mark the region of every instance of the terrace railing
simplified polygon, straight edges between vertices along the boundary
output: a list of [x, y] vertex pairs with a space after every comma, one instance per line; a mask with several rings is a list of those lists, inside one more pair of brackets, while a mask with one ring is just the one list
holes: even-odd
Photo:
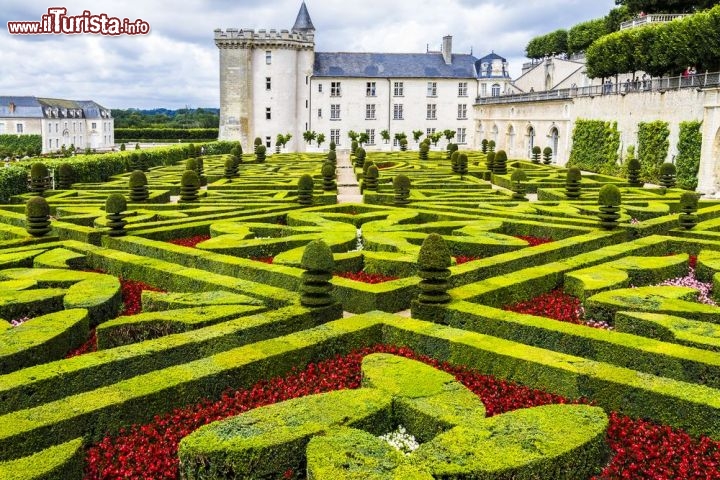
[[649, 14], [636, 17], [631, 20], [620, 23], [620, 30], [656, 23], [664, 23], [689, 16], [686, 14]]

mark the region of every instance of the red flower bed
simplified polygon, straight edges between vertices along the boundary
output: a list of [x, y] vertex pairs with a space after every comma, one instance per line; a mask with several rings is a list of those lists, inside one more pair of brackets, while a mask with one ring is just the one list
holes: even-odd
[[584, 313], [582, 304], [579, 299], [565, 293], [561, 289], [557, 289], [527, 301], [504, 307], [503, 309], [519, 313], [541, 316], [561, 321], [578, 324], [583, 324], [583, 317]]
[[[481, 398], [490, 416], [518, 409], [553, 403], [570, 403], [565, 398], [482, 375], [462, 367], [457, 367], [418, 355], [408, 349], [389, 346], [377, 346], [307, 366], [303, 371], [293, 371], [286, 377], [263, 381], [246, 390], [226, 392], [217, 402], [206, 401], [175, 410], [171, 413], [155, 417], [153, 421], [144, 425], [135, 425], [113, 437], [109, 436], [87, 449], [85, 479], [178, 479], [177, 446], [182, 438], [203, 425], [244, 412], [250, 409], [301, 396], [346, 388], [358, 388], [360, 384], [360, 367], [362, 358], [369, 353], [386, 352], [420, 360], [450, 373]], [[681, 431], [641, 420], [634, 420], [611, 412], [607, 439], [613, 453], [613, 458], [602, 473], [593, 480], [642, 479], [720, 479], [720, 443], [705, 437], [694, 439]], [[302, 478], [293, 472], [285, 472], [284, 478]]]
[[[121, 288], [121, 292], [123, 304], [123, 309], [119, 316], [134, 315], [142, 312], [142, 305], [141, 298], [143, 290], [158, 291], [164, 291], [141, 282], [120, 278]], [[69, 352], [65, 358], [69, 358], [86, 353], [97, 351], [97, 342], [95, 329], [93, 328], [87, 341], [82, 345], [76, 349]], [[96, 271], [99, 273], [106, 273], [101, 271]]]
[[545, 237], [525, 236], [514, 236], [516, 238], [527, 241], [530, 247], [553, 242], [552, 238]]
[[484, 258], [480, 256], [469, 256], [459, 255], [454, 257], [456, 261], [456, 264], [459, 265], [472, 261], [478, 260]]
[[697, 265], [697, 255], [689, 255], [689, 267], [693, 269], [695, 269]]
[[272, 264], [274, 261], [274, 257], [251, 257], [250, 260], [252, 260], [265, 263], [268, 264]]
[[337, 273], [334, 275], [352, 280], [365, 283], [374, 284], [381, 283], [396, 280], [400, 277], [388, 276], [377, 273], [369, 273], [362, 271], [359, 272], [343, 272]]
[[171, 240], [167, 243], [183, 246], [190, 247], [194, 248], [198, 243], [211, 239], [211, 235], [197, 235], [195, 236]]

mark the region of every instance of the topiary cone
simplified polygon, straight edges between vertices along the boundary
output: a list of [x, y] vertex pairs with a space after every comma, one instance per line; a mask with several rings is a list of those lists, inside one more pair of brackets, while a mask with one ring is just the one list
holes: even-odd
[[235, 161], [234, 157], [229, 157], [231, 158], [227, 158], [224, 164], [224, 178], [230, 180], [237, 176], [238, 170], [236, 164], [235, 166]]
[[312, 177], [308, 174], [304, 174], [299, 178], [298, 183], [298, 203], [305, 206], [309, 206], [313, 204], [313, 198], [314, 182]]
[[458, 173], [458, 161], [459, 153], [456, 149], [450, 156], [451, 164], [451, 169], [454, 174]]
[[680, 202], [680, 208], [681, 212], [679, 215], [678, 220], [681, 227], [688, 230], [694, 228], [698, 222], [698, 217], [695, 213], [698, 208], [698, 196], [693, 192], [685, 192], [681, 195]]
[[674, 164], [667, 162], [660, 165], [660, 185], [666, 188], [674, 188], [676, 184], [676, 168]]
[[50, 223], [50, 208], [46, 199], [40, 196], [36, 196], [28, 200], [26, 207], [26, 229], [29, 234], [35, 237], [42, 237], [51, 231]]
[[580, 169], [576, 167], [569, 167], [566, 178], [566, 189], [565, 196], [571, 199], [578, 199], [581, 195], [581, 179], [582, 177]]
[[31, 165], [30, 174], [30, 191], [40, 196], [42, 196], [44, 192], [50, 188], [50, 179], [48, 167], [46, 165], [40, 162], [36, 162]]
[[322, 168], [321, 173], [323, 177], [323, 191], [331, 191], [336, 190], [337, 187], [335, 179], [336, 173], [335, 165], [329, 161], [324, 163]]
[[546, 165], [550, 165], [552, 161], [552, 157], [553, 153], [552, 149], [549, 147], [545, 147], [543, 150], [543, 163]]
[[541, 162], [540, 158], [541, 156], [542, 151], [540, 147], [535, 145], [532, 149], [532, 163], [536, 164], [540, 164]]
[[264, 145], [260, 145], [255, 148], [256, 162], [261, 163], [265, 162], [266, 158], [266, 147]]
[[598, 201], [600, 213], [599, 214], [601, 228], [608, 230], [611, 230], [617, 227], [618, 223], [621, 200], [621, 193], [617, 186], [611, 184], [607, 184], [600, 189]]
[[124, 229], [127, 223], [124, 219], [124, 215], [121, 213], [127, 210], [127, 203], [125, 197], [118, 193], [114, 193], [109, 195], [106, 201], [105, 206], [107, 225], [110, 229], [108, 233], [110, 237], [117, 237], [126, 235], [126, 231]]
[[504, 150], [500, 150], [495, 153], [494, 168], [493, 173], [500, 175], [507, 175], [507, 155]]
[[335, 166], [337, 163], [337, 155], [335, 150], [334, 149], [330, 149], [327, 155], [327, 160]]
[[451, 297], [447, 292], [449, 288], [449, 284], [448, 280], [450, 276], [451, 255], [446, 243], [440, 235], [434, 233], [427, 236], [422, 245], [418, 258], [418, 274], [422, 280], [419, 284], [420, 292], [418, 299], [419, 303], [432, 305], [450, 303]]
[[527, 199], [525, 195], [526, 190], [522, 182], [527, 181], [527, 176], [525, 172], [522, 168], [518, 168], [513, 171], [511, 178], [513, 194], [512, 197], [514, 200], [518, 200], [522, 201]]
[[56, 189], [67, 190], [65, 189], [70, 189], [74, 180], [74, 171], [72, 167], [69, 163], [62, 163], [58, 168], [58, 179], [56, 183]]
[[364, 169], [364, 165], [366, 160], [366, 152], [364, 148], [360, 147], [358, 147], [355, 151], [354, 153], [355, 157], [355, 167], [359, 168], [363, 167]]
[[301, 261], [301, 267], [305, 270], [301, 275], [300, 291], [301, 295], [300, 299], [301, 305], [308, 307], [315, 308], [329, 306], [335, 302], [331, 295], [332, 287], [330, 283], [334, 269], [334, 263], [332, 251], [328, 245], [322, 240], [314, 240], [306, 246]]
[[637, 158], [633, 158], [628, 161], [627, 167], [628, 167], [627, 173], [629, 184], [634, 187], [642, 187], [643, 183], [640, 179], [641, 170], [641, 166], [640, 162]]
[[200, 187], [200, 178], [194, 170], [186, 170], [183, 174], [181, 180], [180, 197], [180, 201], [185, 202], [198, 201], [198, 194]]
[[149, 197], [149, 193], [147, 185], [148, 182], [145, 173], [139, 170], [135, 170], [129, 175], [130, 200], [133, 202], [139, 202], [146, 201]]
[[419, 159], [422, 160], [428, 160], [429, 154], [429, 147], [427, 143], [421, 143], [419, 149]]
[[494, 172], [495, 158], [495, 153], [493, 152], [489, 152], [487, 153], [486, 162], [486, 167], [490, 172]]
[[364, 189], [375, 191], [377, 191], [378, 187], [379, 171], [376, 165], [373, 164], [368, 167], [367, 172], [363, 179]]
[[462, 153], [458, 155], [457, 160], [457, 173], [462, 176], [468, 173], [468, 158], [466, 154]]
[[196, 158], [197, 171], [200, 182], [200, 186], [206, 186], [207, 184], [207, 179], [204, 174], [204, 161], [201, 155]]
[[395, 194], [394, 199], [394, 205], [405, 205], [411, 202], [409, 201], [411, 182], [407, 176], [403, 174], [398, 174], [393, 180], [393, 186]]

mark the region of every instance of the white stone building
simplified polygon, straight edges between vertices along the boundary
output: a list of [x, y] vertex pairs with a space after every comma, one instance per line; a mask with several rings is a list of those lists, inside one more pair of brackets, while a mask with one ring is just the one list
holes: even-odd
[[[475, 148], [480, 140], [475, 138], [473, 107], [476, 97], [498, 96], [510, 90], [510, 78], [506, 60], [493, 53], [479, 59], [472, 55], [452, 53], [452, 36], [443, 37], [442, 51], [411, 54], [377, 53], [315, 52], [315, 29], [303, 1], [292, 30], [215, 30], [215, 42], [220, 52], [220, 140], [240, 140], [246, 150], [257, 136], [269, 147], [274, 145], [276, 134], [293, 134], [287, 149], [300, 151], [308, 149], [302, 133], [309, 130], [325, 134], [327, 144], [332, 140], [342, 148], [349, 146], [348, 131], [366, 132], [370, 140], [366, 146], [370, 150], [391, 149], [395, 133], [405, 133], [413, 149], [412, 132], [418, 130], [428, 133], [447, 130], [457, 132], [453, 142]], [[391, 140], [387, 143], [380, 137], [383, 130], [389, 131]]]
[[80, 101], [44, 98], [28, 96], [0, 96], [0, 134], [42, 135], [42, 153], [60, 150], [63, 145], [68, 148], [73, 144], [79, 151], [87, 148], [98, 149], [107, 149], [114, 146], [114, 122], [110, 110], [92, 101]]

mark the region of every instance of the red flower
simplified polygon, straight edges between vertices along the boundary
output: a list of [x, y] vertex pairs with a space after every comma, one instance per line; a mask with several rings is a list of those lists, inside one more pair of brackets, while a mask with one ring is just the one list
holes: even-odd
[[183, 246], [190, 247], [195, 247], [198, 243], [211, 239], [210, 235], [197, 235], [195, 236], [171, 240], [167, 243]]
[[512, 305], [504, 307], [505, 310], [526, 314], [546, 317], [561, 321], [578, 324], [582, 324], [584, 312], [582, 305], [579, 299], [565, 293], [561, 289], [557, 289], [534, 298], [526, 302], [522, 302]]
[[252, 260], [265, 263], [268, 264], [272, 264], [274, 261], [274, 257], [270, 256], [271, 257], [251, 257], [250, 260]]
[[456, 257], [455, 255], [456, 264], [459, 265], [472, 261], [478, 260], [484, 258], [480, 256], [471, 256], [457, 255]]
[[396, 280], [400, 277], [391, 276], [387, 276], [379, 273], [369, 273], [362, 271], [358, 272], [343, 272], [337, 273], [334, 275], [352, 280], [365, 283], [374, 284], [381, 283]]
[[545, 237], [523, 236], [516, 236], [516, 238], [527, 241], [531, 247], [547, 243], [553, 242], [552, 238]]

